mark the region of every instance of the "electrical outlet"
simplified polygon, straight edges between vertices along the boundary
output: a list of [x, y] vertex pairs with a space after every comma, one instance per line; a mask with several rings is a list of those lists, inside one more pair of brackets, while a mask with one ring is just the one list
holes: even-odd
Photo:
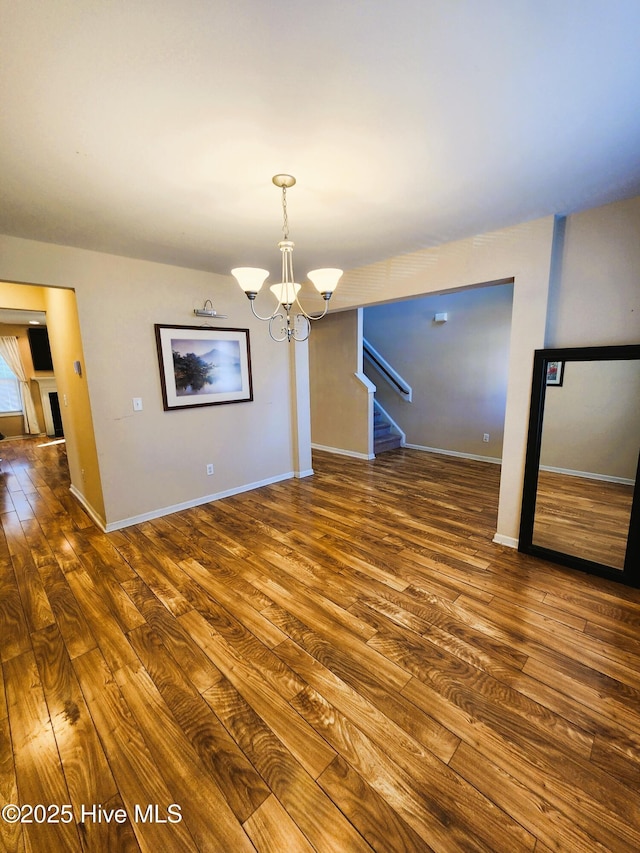
[[206, 465], [206, 471], [207, 475], [213, 475], [214, 473], [214, 466], [211, 462]]
[[489, 437], [490, 437], [488, 433], [485, 433], [483, 436], [483, 442], [489, 442]]

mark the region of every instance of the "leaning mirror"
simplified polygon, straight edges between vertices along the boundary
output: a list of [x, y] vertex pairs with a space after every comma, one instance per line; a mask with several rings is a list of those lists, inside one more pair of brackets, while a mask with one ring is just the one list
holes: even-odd
[[640, 345], [541, 350], [535, 352], [530, 419], [524, 481], [519, 550], [640, 587], [640, 503], [638, 481], [640, 454]]

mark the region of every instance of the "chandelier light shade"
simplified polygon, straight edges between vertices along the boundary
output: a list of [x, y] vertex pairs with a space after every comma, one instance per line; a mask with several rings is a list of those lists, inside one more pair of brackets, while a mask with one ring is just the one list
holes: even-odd
[[270, 291], [274, 294], [276, 301], [272, 314], [263, 317], [255, 311], [255, 300], [269, 274], [267, 270], [248, 267], [234, 268], [231, 272], [250, 301], [251, 309], [255, 317], [269, 323], [269, 334], [274, 341], [305, 341], [309, 336], [312, 321], [326, 316], [329, 301], [344, 271], [336, 268], [317, 269], [308, 273], [308, 277], [325, 301], [324, 310], [318, 314], [310, 314], [302, 306], [298, 297], [301, 285], [295, 281], [293, 266], [293, 257], [294, 243], [289, 238], [286, 191], [295, 184], [296, 180], [293, 176], [281, 174], [273, 177], [272, 182], [282, 190], [283, 230], [284, 239], [277, 244], [282, 254], [282, 276], [280, 282], [269, 287]]
[[312, 282], [318, 291], [323, 295], [327, 293], [331, 295], [334, 292], [343, 273], [342, 269], [332, 268], [324, 268], [311, 271], [308, 273], [308, 277]]
[[269, 286], [271, 291], [276, 297], [278, 304], [287, 305], [291, 305], [296, 301], [298, 292], [301, 288], [300, 284], [293, 282], [282, 282]]
[[261, 288], [269, 274], [267, 270], [256, 268], [243, 267], [236, 268], [231, 271], [243, 290], [249, 295], [250, 293], [257, 294]]

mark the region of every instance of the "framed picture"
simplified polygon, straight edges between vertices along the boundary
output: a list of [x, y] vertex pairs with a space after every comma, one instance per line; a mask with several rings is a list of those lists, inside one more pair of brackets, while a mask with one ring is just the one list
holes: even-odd
[[564, 365], [564, 361], [552, 361], [547, 362], [546, 385], [549, 386], [562, 386], [563, 382]]
[[251, 401], [253, 400], [249, 337], [249, 329], [226, 329], [198, 326], [155, 325], [155, 330], [158, 352], [164, 411], [194, 407]]

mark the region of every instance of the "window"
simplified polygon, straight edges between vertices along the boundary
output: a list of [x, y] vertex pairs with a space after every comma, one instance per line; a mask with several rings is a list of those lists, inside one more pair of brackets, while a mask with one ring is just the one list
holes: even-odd
[[22, 413], [22, 404], [19, 383], [15, 375], [10, 369], [2, 356], [0, 356], [0, 414], [5, 413]]

